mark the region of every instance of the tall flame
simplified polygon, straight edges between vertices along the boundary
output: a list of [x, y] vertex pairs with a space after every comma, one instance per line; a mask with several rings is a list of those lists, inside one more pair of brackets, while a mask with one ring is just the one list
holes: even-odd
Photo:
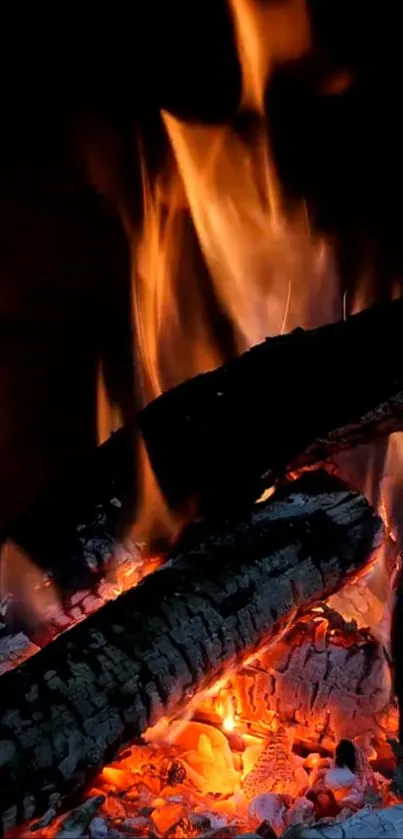
[[[131, 234], [133, 253], [133, 296], [143, 404], [189, 377], [220, 365], [231, 351], [239, 353], [268, 336], [282, 333], [298, 326], [309, 328], [344, 317], [370, 304], [371, 264], [367, 268], [359, 299], [349, 299], [339, 284], [330, 243], [312, 232], [305, 203], [290, 202], [283, 192], [274, 157], [266, 103], [272, 72], [278, 64], [305, 56], [312, 46], [311, 22], [306, 0], [228, 0], [242, 73], [242, 91], [239, 111], [232, 122], [215, 126], [185, 122], [165, 111], [161, 113], [169, 150], [163, 167], [153, 175], [142, 153], [142, 170], [144, 218], [140, 237]], [[174, 537], [182, 523], [167, 508], [156, 482], [144, 448], [140, 449], [143, 490], [138, 527], [144, 539], [156, 534]], [[231, 347], [226, 346], [219, 328], [212, 323], [211, 301], [230, 325]]]
[[256, 0], [229, 0], [235, 30], [235, 34], [242, 75], [242, 107], [263, 114], [266, 86], [274, 66], [287, 61], [295, 60], [307, 53], [311, 45], [312, 37], [310, 16], [306, 0], [277, 0], [267, 3]]
[[[230, 5], [243, 78], [243, 87], [240, 113], [249, 114], [245, 123], [210, 126], [186, 123], [163, 111], [162, 117], [170, 143], [171, 158], [167, 161], [165, 170], [152, 178], [143, 155], [144, 224], [141, 237], [133, 252], [135, 317], [142, 367], [143, 399], [147, 401], [185, 378], [215, 366], [222, 361], [222, 349], [208, 322], [202, 286], [211, 283], [220, 306], [229, 318], [235, 333], [236, 349], [241, 351], [272, 333], [282, 331], [312, 318], [311, 305], [329, 274], [329, 253], [324, 242], [312, 238], [304, 205], [289, 213], [286, 209], [271, 148], [264, 102], [266, 86], [272, 67], [278, 62], [298, 58], [309, 49], [311, 38], [310, 20], [305, 0], [290, 0], [265, 4], [252, 0], [231, 0]], [[321, 320], [335, 316], [333, 287], [326, 295], [331, 302], [321, 306]], [[208, 280], [200, 275], [200, 265], [195, 258], [195, 248], [201, 250], [208, 269]]]
[[[265, 91], [273, 67], [280, 62], [301, 57], [309, 48], [311, 40], [310, 20], [305, 0], [292, 0], [263, 4], [255, 0], [231, 0], [230, 5], [243, 80], [243, 89], [239, 114], [232, 124], [210, 126], [186, 123], [163, 111], [162, 116], [170, 148], [165, 168], [153, 177], [142, 154], [144, 221], [139, 242], [133, 237], [133, 277], [135, 321], [140, 358], [143, 403], [185, 379], [216, 366], [224, 360], [225, 351], [219, 330], [212, 328], [205, 289], [231, 325], [233, 340], [232, 351], [241, 352], [266, 337], [302, 325], [311, 326], [341, 316], [341, 300], [328, 244], [311, 233], [305, 205], [288, 207], [282, 192], [271, 145], [270, 131], [265, 114]], [[148, 494], [142, 501], [148, 518], [156, 496]], [[159, 520], [166, 516], [159, 498]]]

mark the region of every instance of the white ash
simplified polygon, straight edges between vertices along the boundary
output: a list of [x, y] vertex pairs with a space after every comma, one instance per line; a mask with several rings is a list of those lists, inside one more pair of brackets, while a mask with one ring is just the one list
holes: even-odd
[[331, 751], [336, 741], [344, 737], [350, 739], [370, 733], [373, 738], [385, 741], [391, 730], [390, 726], [396, 723], [392, 698], [392, 682], [390, 669], [383, 647], [367, 632], [349, 624], [329, 610], [320, 613], [309, 613], [308, 617], [298, 622], [270, 649], [256, 658], [231, 677], [230, 682], [235, 698], [235, 712], [241, 719], [258, 726], [266, 720], [269, 725], [275, 712], [283, 723], [293, 726], [296, 740], [306, 744], [313, 752], [321, 744]]
[[295, 839], [381, 839], [403, 839], [403, 805], [395, 805], [390, 807], [375, 810], [369, 807], [364, 808], [359, 812], [340, 822], [329, 823], [329, 821], [310, 827], [304, 827], [295, 835]]
[[92, 820], [89, 826], [89, 837], [92, 839], [108, 839], [108, 827], [107, 823], [103, 817], [99, 816], [95, 816]]
[[352, 786], [358, 780], [356, 775], [346, 766], [342, 767], [336, 766], [327, 770], [324, 774], [324, 784], [331, 789], [336, 790], [348, 788]]
[[393, 606], [395, 582], [401, 560], [400, 559], [396, 541], [388, 537], [382, 545], [377, 562], [366, 574], [350, 582], [328, 600], [328, 605], [336, 610], [348, 621], [355, 621], [359, 627], [368, 627], [375, 638], [389, 650], [390, 638], [390, 625]]
[[258, 796], [251, 801], [248, 808], [249, 816], [260, 821], [268, 821], [277, 833], [283, 831], [286, 825], [286, 817], [287, 809], [281, 796], [274, 793], [266, 793]]
[[314, 808], [313, 802], [303, 796], [296, 799], [293, 804], [286, 813], [285, 818], [285, 823], [287, 827], [303, 824], [310, 824], [315, 821]]

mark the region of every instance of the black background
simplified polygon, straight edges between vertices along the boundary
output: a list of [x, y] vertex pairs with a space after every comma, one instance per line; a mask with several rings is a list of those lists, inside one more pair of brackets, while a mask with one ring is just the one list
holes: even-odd
[[[130, 318], [129, 256], [125, 236], [113, 200], [120, 195], [133, 214], [139, 213], [138, 173], [134, 137], [139, 127], [147, 136], [150, 149], [160, 156], [159, 108], [164, 107], [188, 119], [218, 120], [234, 118], [239, 97], [240, 74], [224, 0], [148, 2], [100, 9], [94, 7], [36, 8], [31, 12], [17, 5], [2, 14], [0, 44], [1, 109], [0, 159], [0, 532], [44, 490], [73, 470], [95, 442], [95, 369], [102, 358], [110, 393], [128, 420], [133, 412]], [[277, 72], [267, 95], [279, 168], [287, 191], [306, 198], [316, 224], [335, 235], [344, 287], [352, 290], [359, 266], [366, 260], [374, 267], [373, 297], [389, 296], [392, 280], [402, 275], [403, 130], [402, 125], [402, 49], [398, 2], [368, 3], [361, 0], [310, 0], [316, 36], [314, 53], [305, 61]], [[340, 96], [324, 95], [321, 82], [330, 68], [351, 68], [356, 82]], [[89, 156], [95, 163], [103, 195], [93, 187], [87, 174]]]

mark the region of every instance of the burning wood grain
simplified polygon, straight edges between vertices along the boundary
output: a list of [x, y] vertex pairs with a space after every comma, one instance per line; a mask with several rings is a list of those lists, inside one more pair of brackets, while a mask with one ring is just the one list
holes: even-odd
[[[392, 698], [392, 683], [390, 669], [383, 646], [365, 629], [358, 629], [354, 623], [349, 623], [328, 607], [321, 605], [305, 619], [299, 621], [270, 649], [233, 675], [224, 690], [232, 696], [235, 714], [242, 723], [258, 730], [262, 722], [270, 726], [274, 713], [285, 724], [293, 726], [296, 740], [302, 745], [311, 749], [321, 747], [330, 752], [338, 738], [352, 738], [365, 734], [386, 745], [386, 738], [397, 732], [397, 714]], [[226, 703], [220, 693], [215, 701]]]

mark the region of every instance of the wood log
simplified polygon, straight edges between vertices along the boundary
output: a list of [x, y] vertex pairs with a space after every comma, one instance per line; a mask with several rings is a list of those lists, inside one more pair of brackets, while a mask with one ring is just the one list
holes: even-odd
[[403, 299], [375, 306], [340, 322], [309, 331], [298, 330], [286, 335], [266, 340], [224, 366], [190, 380], [167, 392], [148, 405], [140, 416], [140, 425], [155, 474], [165, 495], [173, 507], [182, 507], [191, 497], [198, 505], [201, 513], [211, 515], [217, 511], [237, 509], [257, 499], [266, 488], [290, 471], [322, 462], [344, 449], [403, 428], [403, 367], [400, 361], [400, 334], [403, 323]]
[[133, 428], [127, 427], [114, 434], [101, 446], [96, 449], [75, 478], [38, 501], [33, 509], [12, 524], [7, 534], [10, 539], [22, 548], [43, 570], [51, 572], [57, 583], [65, 593], [80, 587], [92, 586], [97, 578], [104, 573], [106, 564], [115, 550], [117, 541], [123, 537], [133, 516], [135, 501], [135, 440]]
[[224, 522], [213, 530], [195, 526], [160, 570], [62, 635], [22, 665], [1, 677], [0, 710], [0, 823], [5, 831], [17, 822], [47, 808], [53, 794], [83, 787], [91, 777], [119, 748], [165, 716], [177, 713], [194, 694], [210, 685], [239, 660], [281, 632], [298, 610], [306, 610], [316, 600], [327, 597], [364, 566], [383, 533], [380, 521], [361, 494], [349, 491], [340, 480], [321, 473], [309, 473], [268, 501], [254, 507], [242, 520]]
[[295, 742], [300, 747], [313, 751], [320, 749], [331, 755], [339, 739], [351, 739], [371, 732], [378, 750], [388, 751], [387, 738], [396, 735], [397, 717], [392, 698], [392, 686], [390, 669], [383, 647], [365, 630], [348, 623], [338, 614], [325, 605], [300, 618], [272, 647], [260, 653], [252, 660], [232, 674], [217, 696], [207, 698], [198, 711], [198, 719], [213, 712], [216, 703], [222, 699], [222, 706], [226, 707], [225, 700], [230, 696], [239, 725], [247, 725], [247, 730], [260, 731], [263, 723], [269, 727], [274, 713], [283, 724], [294, 730]]

